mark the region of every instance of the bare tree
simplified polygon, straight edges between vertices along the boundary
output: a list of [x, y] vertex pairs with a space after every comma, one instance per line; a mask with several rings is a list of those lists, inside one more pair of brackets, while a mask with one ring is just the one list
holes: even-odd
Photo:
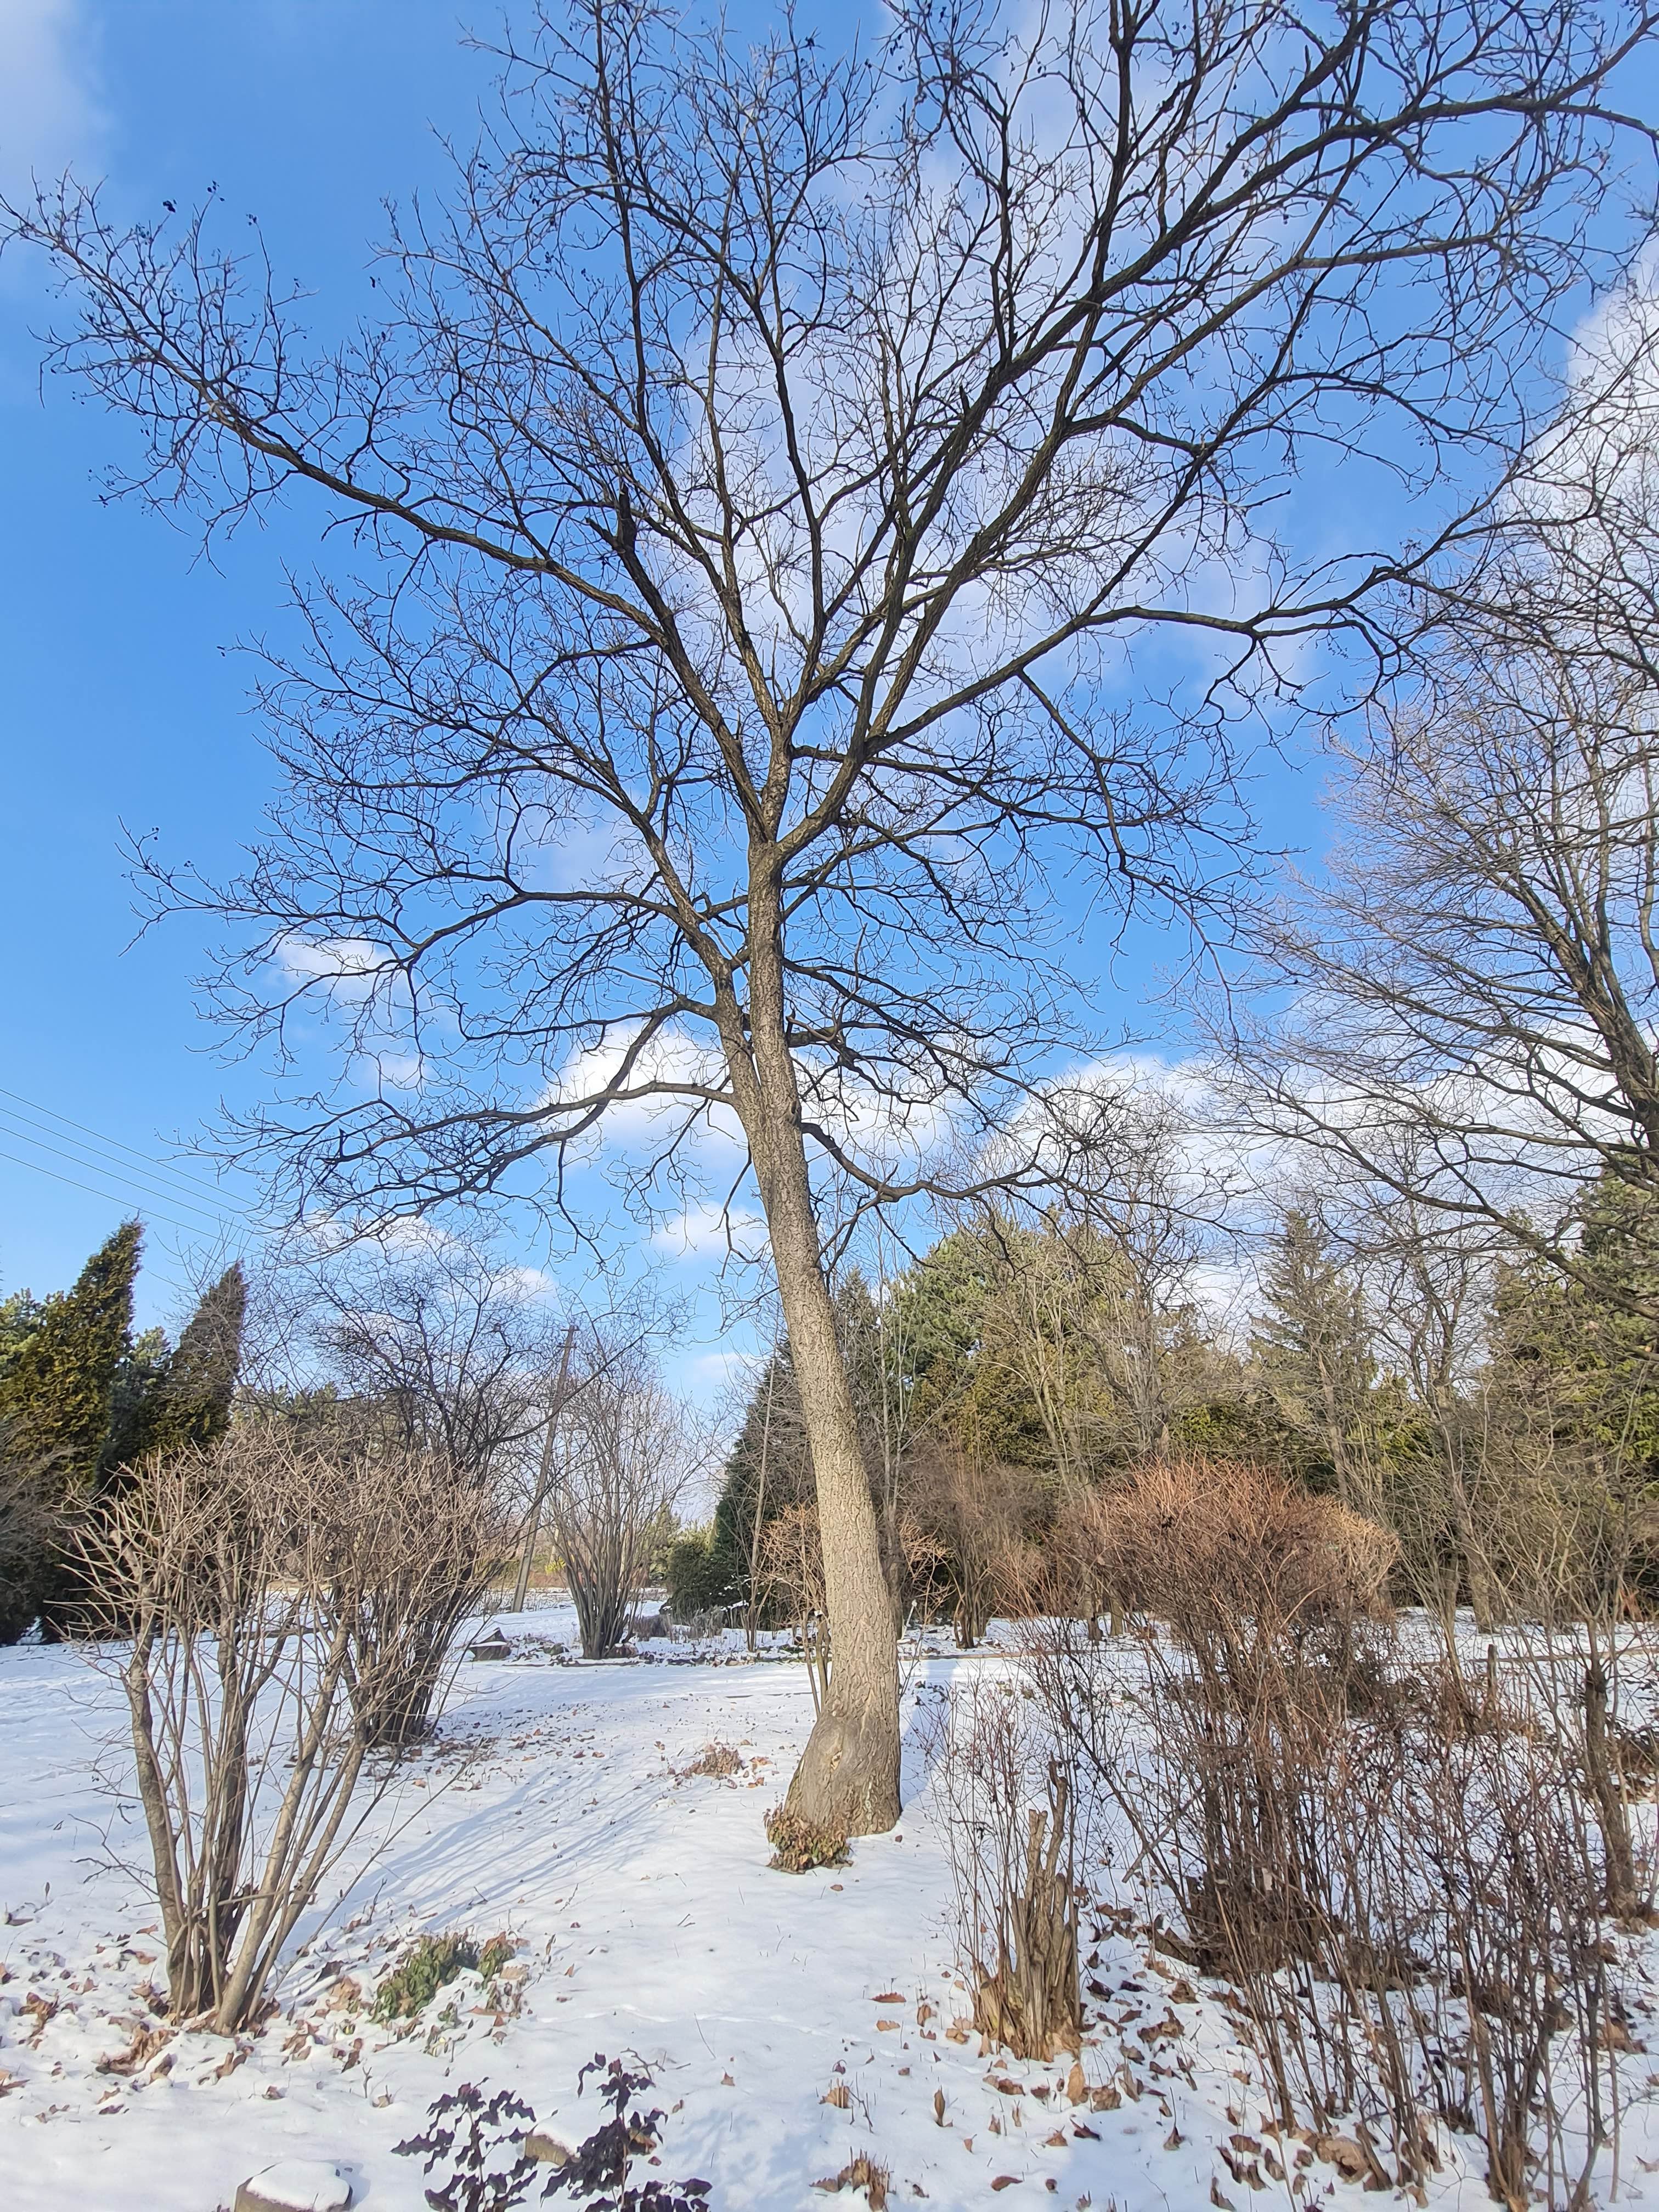
[[[1205, 8], [1069, 0], [1033, 14], [908, 0], [883, 40], [845, 55], [787, 21], [756, 46], [659, 9], [586, 0], [507, 52], [499, 118], [460, 173], [450, 214], [400, 223], [378, 279], [384, 313], [331, 358], [307, 344], [293, 297], [212, 246], [204, 221], [122, 234], [73, 185], [10, 213], [9, 230], [47, 249], [81, 307], [57, 357], [146, 432], [138, 489], [228, 526], [291, 486], [314, 489], [356, 563], [306, 604], [313, 653], [271, 687], [288, 798], [246, 878], [226, 892], [171, 884], [236, 921], [226, 1011], [268, 1036], [303, 1000], [325, 1001], [383, 1073], [378, 1090], [260, 1118], [298, 1200], [410, 1207], [522, 1184], [522, 1164], [541, 1159], [556, 1202], [607, 1109], [655, 1103], [651, 1188], [692, 1172], [685, 1146], [712, 1115], [738, 1128], [765, 1214], [819, 1494], [835, 1672], [791, 1801], [859, 1832], [890, 1826], [899, 1808], [896, 1630], [824, 1262], [826, 1182], [857, 1212], [925, 1188], [924, 1131], [997, 1120], [1054, 1042], [1088, 1025], [1072, 961], [1043, 952], [1051, 886], [1086, 878], [1104, 924], [1150, 903], [1206, 925], [1237, 861], [1227, 696], [1257, 701], [1309, 635], [1342, 628], [1387, 660], [1378, 592], [1471, 526], [1443, 501], [1407, 556], [1388, 537], [1308, 555], [1279, 501], [1311, 465], [1391, 471], [1425, 492], [1501, 460], [1553, 306], [1578, 278], [1620, 128], [1607, 80], [1654, 27], [1643, 0], [1589, 12], [1576, 0], [1250, 0]], [[1200, 649], [1167, 660], [1172, 700], [1119, 684], [1123, 647], [1158, 630]]]
[[352, 1487], [352, 1516], [366, 1528], [383, 1530], [371, 1577], [363, 1579], [349, 1550], [343, 1573], [328, 1575], [319, 1586], [319, 1601], [326, 1618], [350, 1620], [354, 1638], [350, 1694], [356, 1732], [370, 1750], [404, 1751], [428, 1736], [443, 1701], [459, 1630], [501, 1573], [520, 1524], [513, 1504], [501, 1489], [458, 1468], [440, 1453], [374, 1440], [368, 1449], [343, 1456], [339, 1474]]
[[354, 1395], [374, 1404], [389, 1428], [404, 1445], [437, 1454], [471, 1480], [507, 1490], [525, 1485], [547, 1417], [549, 1384], [562, 1324], [544, 1298], [488, 1249], [448, 1231], [416, 1231], [362, 1240], [307, 1272], [304, 1286], [310, 1333], [325, 1372]]
[[1194, 1295], [1198, 1268], [1212, 1247], [1229, 1196], [1224, 1178], [1190, 1156], [1192, 1129], [1171, 1097], [1137, 1080], [1114, 1093], [1096, 1085], [1058, 1089], [1043, 1103], [1043, 1115], [1066, 1160], [1064, 1196], [1017, 1210], [981, 1203], [972, 1214], [996, 1268], [996, 1295], [988, 1302], [982, 1353], [1007, 1367], [1035, 1405], [1061, 1496], [1078, 1496], [1110, 1461], [1143, 1461], [1169, 1449], [1171, 1422], [1214, 1381], [1205, 1340], [1212, 1333]]
[[1408, 1443], [1398, 1453], [1390, 1517], [1402, 1535], [1415, 1520], [1414, 1541], [1404, 1542], [1407, 1565], [1418, 1571], [1419, 1595], [1443, 1613], [1450, 1664], [1457, 1665], [1452, 1620], [1462, 1575], [1480, 1630], [1491, 1627], [1498, 1598], [1488, 1539], [1487, 1459], [1474, 1382], [1487, 1346], [1487, 1325], [1497, 1258], [1490, 1231], [1436, 1212], [1418, 1196], [1376, 1195], [1367, 1226], [1372, 1308], [1380, 1346], [1402, 1382], [1425, 1432], [1415, 1452]]
[[988, 1461], [948, 1438], [922, 1443], [907, 1470], [905, 1508], [928, 1562], [933, 1601], [949, 1603], [957, 1644], [965, 1650], [979, 1643], [998, 1612], [1026, 1611], [1035, 1578], [1030, 1540], [1042, 1516], [1047, 1484], [1036, 1470]]
[[554, 1437], [554, 1471], [545, 1505], [548, 1525], [575, 1604], [585, 1656], [600, 1658], [623, 1641], [676, 1498], [698, 1468], [702, 1447], [684, 1408], [667, 1389], [649, 1355], [637, 1346], [618, 1355], [592, 1331], [573, 1370], [576, 1382]]
[[830, 1626], [827, 1616], [824, 1569], [817, 1508], [799, 1500], [787, 1506], [763, 1526], [757, 1556], [757, 1572], [767, 1600], [787, 1615], [806, 1664], [815, 1715], [822, 1712], [828, 1696], [832, 1650]]
[[[356, 1699], [358, 1724], [372, 1747], [398, 1749], [424, 1736], [455, 1634], [501, 1565], [508, 1531], [532, 1505], [538, 1455], [550, 1425], [549, 1377], [559, 1325], [548, 1301], [479, 1242], [422, 1225], [366, 1238], [325, 1255], [273, 1291], [284, 1305], [290, 1368], [324, 1376], [331, 1395], [301, 1401], [300, 1421], [372, 1497], [393, 1483], [388, 1506], [403, 1515], [411, 1540], [423, 1525], [431, 1541], [410, 1541], [404, 1571], [383, 1584], [364, 1623], [376, 1657]], [[422, 1485], [400, 1478], [414, 1455], [428, 1471]]]
[[1522, 635], [1514, 603], [1459, 607], [1415, 699], [1389, 718], [1376, 749], [1352, 757], [1343, 800], [1349, 826], [1321, 890], [1304, 896], [1275, 926], [1273, 967], [1299, 992], [1296, 1016], [1249, 1040], [1249, 1111], [1433, 1212], [1475, 1217], [1572, 1267], [1570, 1204], [1588, 1176], [1602, 1170], [1650, 1190], [1659, 1187], [1659, 688], [1601, 650], [1588, 585], [1559, 566], [1553, 603], [1525, 602], [1540, 627]]

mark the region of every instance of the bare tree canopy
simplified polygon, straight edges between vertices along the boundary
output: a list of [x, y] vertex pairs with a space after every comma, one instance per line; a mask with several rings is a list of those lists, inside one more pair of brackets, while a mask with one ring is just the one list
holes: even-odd
[[[312, 649], [269, 687], [288, 797], [242, 881], [222, 891], [173, 881], [234, 923], [223, 1006], [258, 1039], [320, 1000], [383, 1072], [379, 1085], [298, 1097], [252, 1129], [291, 1177], [295, 1201], [410, 1206], [508, 1188], [539, 1162], [556, 1203], [608, 1109], [649, 1102], [659, 1115], [641, 1182], [660, 1189], [711, 1115], [736, 1127], [764, 1206], [818, 1486], [835, 1679], [796, 1784], [799, 1810], [885, 1827], [898, 1810], [894, 1626], [821, 1255], [825, 1176], [865, 1206], [928, 1187], [921, 1139], [950, 1123], [961, 1156], [1080, 1023], [1073, 961], [1054, 939], [1056, 886], [1097, 902], [1106, 942], [1141, 903], [1205, 928], [1224, 906], [1243, 828], [1233, 789], [1228, 718], [1281, 683], [1301, 641], [1340, 629], [1387, 665], [1382, 593], [1479, 519], [1444, 511], [1410, 556], [1388, 537], [1306, 556], [1279, 503], [1310, 470], [1390, 471], [1409, 491], [1503, 468], [1554, 305], [1584, 272], [1588, 228], [1617, 173], [1612, 75], [1654, 27], [1650, 8], [1521, 0], [958, 7], [911, 0], [867, 52], [838, 52], [789, 20], [754, 48], [653, 6], [540, 8], [527, 44], [506, 53], [500, 112], [442, 212], [400, 219], [379, 276], [383, 313], [333, 354], [307, 341], [295, 295], [215, 246], [206, 221], [123, 232], [73, 185], [10, 214], [10, 231], [48, 249], [80, 309], [55, 358], [144, 429], [137, 490], [227, 528], [292, 485], [310, 485], [352, 548], [303, 603]], [[1129, 696], [1123, 655], [1152, 632], [1182, 640], [1165, 702]]]
[[305, 1271], [294, 1291], [327, 1371], [378, 1411], [406, 1444], [441, 1453], [465, 1479], [494, 1485], [502, 1496], [528, 1490], [547, 1413], [550, 1380], [556, 1366], [562, 1319], [489, 1249], [447, 1233], [358, 1241]]
[[672, 1528], [673, 1504], [698, 1470], [707, 1444], [665, 1386], [648, 1352], [636, 1344], [609, 1343], [597, 1328], [582, 1341], [572, 1370], [574, 1389], [556, 1432], [545, 1516], [577, 1611], [584, 1655], [601, 1658], [626, 1639], [632, 1613], [645, 1587], [653, 1556]]
[[1245, 1095], [1255, 1115], [1431, 1211], [1483, 1218], [1574, 1267], [1575, 1205], [1587, 1180], [1608, 1176], [1643, 1191], [1659, 1185], [1659, 486], [1654, 460], [1659, 413], [1659, 307], [1644, 264], [1603, 303], [1577, 346], [1566, 401], [1516, 467], [1490, 558], [1432, 579], [1417, 599], [1424, 626], [1409, 676], [1348, 760], [1338, 795], [1346, 826], [1318, 886], [1302, 886], [1270, 923], [1271, 975], [1293, 1002], [1244, 1038]]
[[1568, 1258], [1559, 1237], [1586, 1177], [1602, 1171], [1641, 1187], [1659, 1185], [1659, 693], [1617, 662], [1571, 640], [1573, 608], [1564, 599], [1553, 639], [1462, 615], [1424, 696], [1389, 722], [1384, 743], [1357, 762], [1346, 793], [1350, 832], [1330, 858], [1328, 883], [1283, 913], [1275, 928], [1274, 970], [1300, 994], [1294, 1010], [1247, 1039], [1243, 1058], [1249, 1112], [1431, 1210], [1482, 1216]]

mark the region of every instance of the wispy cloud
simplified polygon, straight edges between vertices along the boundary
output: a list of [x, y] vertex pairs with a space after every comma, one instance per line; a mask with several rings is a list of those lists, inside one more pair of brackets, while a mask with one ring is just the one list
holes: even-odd
[[712, 1202], [703, 1201], [688, 1205], [678, 1217], [658, 1228], [651, 1239], [654, 1249], [679, 1258], [700, 1258], [731, 1250], [739, 1258], [753, 1258], [766, 1248], [765, 1222], [758, 1212], [735, 1206], [728, 1209]]
[[0, 188], [13, 193], [27, 188], [32, 175], [48, 179], [72, 163], [85, 164], [100, 150], [106, 123], [96, 83], [95, 43], [81, 0], [0, 0]]

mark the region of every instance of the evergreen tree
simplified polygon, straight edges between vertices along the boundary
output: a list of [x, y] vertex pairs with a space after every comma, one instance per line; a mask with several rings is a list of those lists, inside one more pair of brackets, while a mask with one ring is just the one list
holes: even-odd
[[1266, 1310], [1250, 1335], [1252, 1358], [1283, 1418], [1315, 1443], [1324, 1475], [1345, 1504], [1375, 1510], [1360, 1430], [1375, 1377], [1371, 1334], [1360, 1290], [1344, 1267], [1326, 1224], [1305, 1210], [1287, 1210], [1261, 1282]]
[[710, 1549], [732, 1590], [746, 1601], [751, 1593], [751, 1566], [756, 1547], [757, 1515], [763, 1525], [794, 1504], [811, 1501], [813, 1490], [796, 1382], [787, 1340], [760, 1372], [740, 1431], [729, 1455], [712, 1527]]
[[44, 1311], [43, 1302], [35, 1299], [30, 1291], [24, 1290], [0, 1301], [0, 1376], [3, 1374], [38, 1326]]
[[1565, 1273], [1542, 1259], [1530, 1259], [1504, 1272], [1494, 1303], [1493, 1349], [1510, 1389], [1522, 1398], [1548, 1404], [1560, 1435], [1620, 1457], [1647, 1482], [1659, 1481], [1659, 1336], [1651, 1316], [1659, 1308], [1659, 1195], [1605, 1174], [1587, 1188], [1573, 1208], [1571, 1233], [1577, 1273]]
[[[115, 1393], [124, 1361], [131, 1356], [132, 1299], [142, 1232], [137, 1221], [125, 1222], [88, 1261], [71, 1290], [45, 1300], [0, 1368], [0, 1425], [12, 1463], [32, 1469], [45, 1532], [54, 1533], [67, 1515], [83, 1507], [94, 1495], [110, 1438]], [[30, 1594], [16, 1578], [7, 1624], [19, 1632], [37, 1611], [48, 1634], [63, 1634], [70, 1628], [83, 1596], [70, 1562], [43, 1532], [35, 1589]]]
[[240, 1359], [246, 1293], [246, 1279], [240, 1263], [234, 1263], [204, 1294], [173, 1351], [137, 1396], [125, 1426], [118, 1421], [108, 1460], [112, 1468], [152, 1455], [168, 1457], [187, 1449], [210, 1447], [228, 1431]]
[[165, 1331], [155, 1327], [133, 1338], [118, 1364], [112, 1391], [110, 1425], [100, 1461], [99, 1489], [104, 1489], [114, 1471], [132, 1463], [138, 1455], [135, 1448], [141, 1423], [145, 1419], [150, 1401], [165, 1378], [173, 1352]]
[[142, 1231], [137, 1220], [125, 1223], [87, 1262], [71, 1291], [46, 1299], [35, 1321], [0, 1374], [0, 1419], [7, 1420], [17, 1450], [51, 1464], [54, 1490], [64, 1504], [91, 1494], [110, 1434], [113, 1392], [123, 1359], [130, 1351], [133, 1292]]

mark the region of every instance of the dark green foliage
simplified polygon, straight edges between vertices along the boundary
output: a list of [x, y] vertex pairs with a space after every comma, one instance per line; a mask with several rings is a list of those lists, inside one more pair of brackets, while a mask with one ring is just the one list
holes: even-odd
[[130, 1343], [133, 1289], [142, 1232], [138, 1222], [124, 1224], [89, 1261], [70, 1291], [49, 1297], [0, 1375], [0, 1417], [12, 1423], [16, 1448], [50, 1464], [58, 1492], [66, 1501], [91, 1492], [108, 1438], [115, 1382]]
[[120, 1460], [128, 1463], [153, 1455], [167, 1458], [184, 1450], [207, 1449], [228, 1431], [240, 1359], [246, 1291], [242, 1267], [234, 1263], [203, 1296], [170, 1358], [166, 1359], [136, 1402], [130, 1437]]
[[1243, 1462], [1292, 1474], [1317, 1492], [1334, 1489], [1334, 1474], [1324, 1452], [1285, 1416], [1270, 1395], [1242, 1393], [1237, 1396], [1206, 1401], [1181, 1410], [1170, 1422], [1171, 1444], [1179, 1451], [1196, 1457]]
[[743, 1602], [743, 1565], [717, 1548], [710, 1530], [687, 1530], [677, 1537], [668, 1548], [665, 1562], [665, 1577], [671, 1616], [679, 1622], [717, 1612]]
[[997, 1233], [959, 1229], [946, 1235], [904, 1276], [894, 1291], [895, 1334], [904, 1347], [908, 1425], [912, 1436], [949, 1433], [983, 1458], [1012, 1465], [1039, 1467], [1047, 1463], [1050, 1452], [1042, 1418], [1026, 1382], [1006, 1355], [1000, 1309], [1022, 1265], [1042, 1243], [1036, 1233], [1004, 1224]]
[[1614, 1454], [1644, 1481], [1659, 1481], [1659, 1332], [1650, 1316], [1659, 1310], [1659, 1195], [1605, 1175], [1586, 1191], [1573, 1212], [1575, 1273], [1534, 1258], [1505, 1272], [1495, 1303], [1495, 1347], [1512, 1387], [1523, 1398], [1549, 1404], [1562, 1440], [1577, 1442]]
[[37, 1613], [49, 1634], [65, 1633], [77, 1613], [77, 1582], [56, 1539], [65, 1517], [87, 1507], [94, 1494], [110, 1439], [117, 1382], [131, 1347], [132, 1297], [142, 1233], [138, 1222], [124, 1224], [88, 1261], [73, 1287], [25, 1313], [13, 1305], [12, 1340], [0, 1371], [0, 1422], [13, 1466], [29, 1470], [31, 1514], [39, 1540], [33, 1575], [15, 1565], [4, 1624], [19, 1634]]
[[908, 1346], [914, 1425], [924, 1428], [952, 1408], [965, 1392], [983, 1334], [987, 1306], [991, 1295], [991, 1263], [983, 1238], [959, 1230], [942, 1237], [917, 1265], [908, 1272], [894, 1294]]
[[728, 1457], [710, 1537], [710, 1557], [723, 1563], [732, 1581], [727, 1603], [747, 1603], [750, 1595], [750, 1575], [757, 1504], [763, 1522], [770, 1522], [793, 1504], [810, 1501], [814, 1492], [797, 1386], [787, 1343], [781, 1346], [759, 1376], [738, 1437]]
[[157, 1328], [144, 1332], [132, 1340], [118, 1364], [112, 1392], [110, 1428], [100, 1458], [100, 1491], [116, 1471], [131, 1465], [139, 1458], [142, 1428], [155, 1392], [166, 1378], [172, 1350], [164, 1331]]
[[506, 1936], [493, 1937], [481, 1948], [463, 1932], [420, 1937], [380, 1986], [374, 1999], [371, 2017], [383, 2025], [417, 2016], [442, 1988], [468, 1970], [477, 1970], [486, 1979], [492, 1978], [511, 1957], [515, 1945]]
[[15, 1644], [36, 1619], [44, 1572], [57, 1527], [44, 1472], [37, 1463], [13, 1450], [9, 1431], [0, 1427], [0, 1644]]

